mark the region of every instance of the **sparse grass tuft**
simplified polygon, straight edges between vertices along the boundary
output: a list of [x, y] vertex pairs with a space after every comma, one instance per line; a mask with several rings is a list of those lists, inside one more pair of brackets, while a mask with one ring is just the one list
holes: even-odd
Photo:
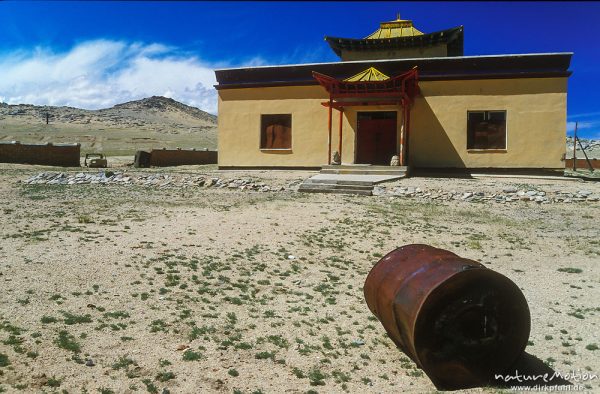
[[165, 382], [171, 380], [175, 378], [175, 374], [172, 372], [160, 372], [156, 377], [157, 380], [161, 382]]
[[199, 352], [196, 352], [190, 349], [184, 352], [183, 355], [182, 359], [185, 361], [196, 361], [204, 358], [203, 354]]
[[126, 356], [121, 356], [116, 362], [112, 364], [112, 369], [117, 370], [122, 369], [126, 369], [131, 365], [137, 365], [137, 363], [132, 359]]
[[316, 367], [313, 367], [308, 373], [308, 377], [310, 381], [310, 385], [315, 386], [320, 386], [325, 385], [325, 383], [324, 379], [327, 378], [327, 375], [321, 372], [321, 370]]
[[57, 318], [50, 316], [42, 316], [41, 321], [42, 324], [48, 324], [57, 322]]
[[11, 364], [7, 355], [2, 353], [0, 353], [0, 367], [5, 367]]
[[566, 268], [558, 268], [557, 271], [567, 273], [582, 273], [583, 271], [582, 269], [578, 268], [568, 267], [564, 267]]
[[229, 375], [233, 377], [235, 377], [239, 376], [239, 372], [235, 369], [229, 369], [228, 372]]
[[264, 352], [255, 353], [255, 358], [260, 360], [269, 359], [274, 360], [275, 354], [275, 352], [262, 351]]
[[91, 323], [92, 321], [91, 315], [88, 314], [84, 315], [77, 315], [67, 312], [62, 312], [62, 313], [64, 317], [64, 323], [68, 325], [80, 324], [87, 323]]
[[58, 387], [60, 386], [62, 382], [61, 380], [56, 378], [54, 376], [47, 379], [46, 385], [50, 387]]
[[81, 347], [79, 343], [75, 339], [75, 337], [64, 330], [60, 330], [58, 338], [55, 341], [58, 347], [67, 350], [71, 351], [75, 353], [79, 353], [81, 351]]

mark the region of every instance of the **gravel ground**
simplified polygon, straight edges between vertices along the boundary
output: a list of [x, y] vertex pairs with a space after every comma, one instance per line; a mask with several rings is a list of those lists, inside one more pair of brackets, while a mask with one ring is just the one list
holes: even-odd
[[[64, 172], [67, 179], [87, 170], [1, 164], [0, 169], [1, 220], [0, 243], [0, 391], [17, 392], [208, 392], [436, 392], [428, 378], [391, 342], [380, 324], [368, 311], [361, 291], [366, 275], [381, 256], [399, 246], [412, 243], [426, 243], [478, 261], [509, 277], [524, 291], [532, 314], [532, 330], [527, 352], [560, 373], [579, 371], [600, 374], [599, 298], [600, 203], [587, 197], [600, 195], [600, 183], [520, 178], [411, 178], [384, 185], [386, 192], [372, 197], [297, 193], [293, 186], [314, 173], [306, 171], [218, 171], [209, 166], [145, 170], [127, 169], [127, 177], [142, 179], [157, 175], [175, 180], [167, 185], [138, 183], [28, 184], [24, 182], [44, 172]], [[200, 177], [247, 181], [265, 185], [254, 188], [203, 186], [193, 180]], [[571, 201], [538, 202], [518, 195], [534, 190], [548, 196], [571, 195]], [[599, 380], [572, 381], [591, 391], [600, 391]], [[501, 203], [486, 195], [517, 195], [516, 201]], [[500, 392], [499, 388], [485, 387], [464, 392]], [[458, 196], [454, 198], [430, 198], [434, 194]], [[590, 192], [577, 201], [581, 191]]]

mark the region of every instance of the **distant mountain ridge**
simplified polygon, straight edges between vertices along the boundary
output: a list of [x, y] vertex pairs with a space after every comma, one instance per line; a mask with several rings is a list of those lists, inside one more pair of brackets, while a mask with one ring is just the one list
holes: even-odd
[[112, 108], [117, 109], [129, 109], [133, 110], [140, 109], [151, 109], [164, 110], [170, 107], [175, 108], [181, 111], [200, 118], [204, 118], [212, 121], [216, 123], [217, 117], [198, 108], [184, 104], [173, 99], [161, 96], [153, 96], [146, 98], [114, 105]]
[[[9, 104], [0, 102], [0, 115], [23, 115], [27, 114], [32, 115], [34, 111], [47, 112], [60, 115], [61, 112], [76, 113], [102, 113], [111, 112], [111, 110], [153, 110], [163, 111], [171, 109], [175, 109], [193, 116], [207, 120], [216, 124], [217, 117], [196, 107], [190, 106], [177, 101], [171, 98], [160, 96], [152, 96], [150, 97], [118, 104], [108, 108], [104, 108], [96, 110], [89, 110], [68, 106], [53, 106], [26, 104]], [[9, 113], [2, 113], [6, 111]]]
[[81, 124], [100, 125], [112, 128], [118, 127], [147, 129], [172, 133], [179, 129], [184, 128], [190, 131], [216, 127], [217, 117], [199, 109], [179, 102], [173, 99], [160, 96], [153, 96], [142, 99], [115, 105], [109, 108], [94, 110], [88, 110], [65, 106], [58, 107], [54, 106], [39, 106], [28, 104], [9, 105], [4, 103], [0, 103], [0, 122], [20, 123], [24, 125], [35, 124], [45, 121], [46, 113], [49, 114], [49, 123], [60, 124]]
[[135, 150], [168, 147], [208, 148], [214, 150], [217, 146], [217, 117], [199, 109], [179, 102], [173, 99], [159, 96], [154, 96], [115, 105], [113, 107], [95, 110], [89, 110], [70, 107], [40, 106], [27, 104], [11, 105], [0, 102], [0, 141], [45, 142], [81, 142], [83, 150], [117, 154], [130, 153]]

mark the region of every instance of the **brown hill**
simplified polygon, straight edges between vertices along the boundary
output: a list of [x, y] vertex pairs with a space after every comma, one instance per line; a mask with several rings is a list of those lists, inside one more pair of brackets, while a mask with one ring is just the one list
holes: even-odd
[[160, 96], [153, 96], [151, 97], [115, 105], [112, 109], [117, 110], [148, 111], [146, 110], [154, 111], [153, 110], [162, 112], [172, 110], [176, 110], [197, 118], [206, 120], [212, 123], [216, 124], [217, 118], [216, 116], [201, 110], [195, 107], [189, 106], [173, 99]]
[[[81, 142], [83, 152], [103, 152], [109, 154], [132, 154], [135, 150], [167, 147], [198, 148], [215, 149], [217, 144], [216, 133], [217, 117], [194, 107], [189, 106], [172, 99], [158, 96], [154, 96], [139, 100], [118, 104], [110, 108], [95, 110], [88, 110], [70, 107], [37, 106], [28, 104], [12, 105], [0, 103], [0, 140], [17, 140], [23, 142]], [[46, 113], [50, 123], [46, 125]]]

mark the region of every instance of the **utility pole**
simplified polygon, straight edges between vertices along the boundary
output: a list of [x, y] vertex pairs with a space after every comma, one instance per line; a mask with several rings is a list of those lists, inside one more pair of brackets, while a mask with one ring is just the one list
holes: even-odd
[[42, 116], [44, 117], [46, 125], [50, 124], [49, 123], [49, 120], [52, 116], [48, 108], [45, 105], [43, 112], [42, 111]]

